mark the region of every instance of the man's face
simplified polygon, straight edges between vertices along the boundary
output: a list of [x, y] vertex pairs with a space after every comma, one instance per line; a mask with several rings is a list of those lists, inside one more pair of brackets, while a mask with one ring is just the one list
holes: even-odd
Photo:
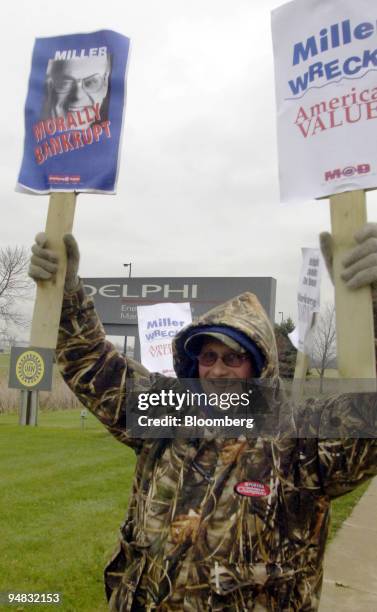
[[[240, 355], [220, 341], [215, 339], [204, 340], [198, 359], [199, 379], [223, 379], [224, 381], [238, 379], [250, 379], [255, 375], [251, 359], [248, 355], [236, 357]], [[235, 361], [238, 365], [228, 365], [234, 363]], [[212, 365], [204, 365], [207, 363]], [[240, 360], [240, 364], [237, 363]]]
[[[101, 106], [108, 90], [108, 81], [109, 71], [108, 61], [105, 55], [96, 57], [53, 62], [48, 81], [50, 92], [51, 106], [52, 116], [65, 116], [68, 112], [83, 111], [86, 107], [90, 107], [98, 104]], [[81, 126], [82, 129], [87, 126]]]

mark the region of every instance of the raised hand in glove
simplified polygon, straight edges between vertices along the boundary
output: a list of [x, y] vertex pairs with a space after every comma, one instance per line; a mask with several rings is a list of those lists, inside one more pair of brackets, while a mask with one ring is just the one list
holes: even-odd
[[[357, 245], [346, 254], [342, 260], [343, 270], [341, 277], [345, 282], [348, 289], [355, 289], [372, 284], [377, 287], [377, 223], [367, 223], [354, 235]], [[333, 280], [333, 240], [331, 234], [327, 232], [320, 233], [320, 247], [327, 269], [332, 280]]]
[[[28, 273], [31, 278], [36, 281], [44, 280], [44, 281], [53, 279], [58, 269], [59, 263], [58, 257], [56, 253], [48, 248], [47, 240], [47, 236], [43, 231], [35, 236], [35, 242], [32, 247], [32, 253]], [[65, 291], [70, 293], [75, 291], [78, 287], [79, 283], [78, 271], [80, 255], [78, 245], [74, 237], [70, 234], [65, 234], [63, 238], [66, 250], [67, 258], [67, 267], [65, 281]]]

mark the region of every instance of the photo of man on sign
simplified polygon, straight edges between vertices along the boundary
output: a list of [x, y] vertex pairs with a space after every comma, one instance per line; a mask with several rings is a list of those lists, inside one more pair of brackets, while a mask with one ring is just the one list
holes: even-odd
[[64, 190], [82, 192], [115, 193], [118, 170], [118, 163], [126, 93], [125, 82], [130, 40], [126, 37], [112, 30], [101, 30], [96, 32], [39, 38], [35, 40], [25, 111], [25, 130], [24, 153], [17, 188], [21, 192], [42, 193]]
[[74, 115], [75, 123], [79, 123], [81, 129], [85, 129], [97, 121], [107, 119], [109, 96], [109, 79], [111, 71], [111, 65], [110, 56], [106, 52], [102, 55], [82, 58], [74, 58], [66, 60], [49, 60], [46, 76], [46, 96], [44, 102], [43, 119], [55, 118], [64, 118], [66, 127], [70, 129], [67, 119], [68, 112]]

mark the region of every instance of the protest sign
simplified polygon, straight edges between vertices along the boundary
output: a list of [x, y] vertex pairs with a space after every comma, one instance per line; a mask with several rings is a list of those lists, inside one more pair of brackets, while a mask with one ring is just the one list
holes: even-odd
[[[59, 259], [58, 272], [52, 281], [38, 281], [34, 308], [30, 341], [32, 346], [53, 350], [56, 346], [67, 264], [63, 235], [72, 231], [77, 192], [115, 193], [119, 162], [119, 155], [125, 95], [125, 79], [129, 50], [129, 39], [113, 31], [103, 30], [97, 32], [36, 39], [32, 60], [32, 64], [25, 110], [25, 131], [24, 152], [16, 190], [29, 193], [50, 194], [49, 206], [45, 231], [48, 248], [55, 252]], [[28, 401], [21, 408], [21, 423], [35, 425], [37, 421], [37, 405], [30, 421], [26, 414]]]
[[355, 244], [354, 234], [366, 221], [365, 189], [377, 186], [376, 161], [377, 145], [371, 127], [377, 116], [377, 89], [373, 78], [377, 67], [377, 32], [376, 11], [373, 0], [333, 0], [327, 3], [320, 0], [295, 0], [272, 11], [272, 28], [274, 48], [278, 133], [280, 195], [283, 202], [330, 196], [331, 217], [333, 241], [333, 272], [337, 321], [337, 346], [339, 375], [345, 378], [376, 379], [372, 300], [370, 287], [363, 287], [355, 293], [347, 288], [341, 278], [342, 258]]
[[309, 354], [311, 350], [311, 343], [309, 333], [313, 325], [314, 314], [319, 312], [320, 304], [320, 284], [321, 280], [320, 253], [319, 249], [307, 248], [303, 248], [302, 251], [303, 260], [299, 280], [299, 284], [297, 296], [298, 304], [298, 325], [295, 329], [289, 336], [296, 349], [302, 353]]
[[130, 40], [124, 36], [108, 29], [92, 33], [78, 34], [36, 39], [33, 54], [25, 112], [25, 134], [24, 151], [17, 189], [37, 193], [48, 193], [56, 191], [115, 193], [117, 177], [125, 95], [125, 80]]
[[272, 27], [275, 69], [280, 187], [281, 200], [285, 202], [326, 196], [346, 191], [377, 187], [377, 146], [373, 126], [377, 124], [377, 88], [375, 78], [377, 66], [377, 8], [374, 0], [332, 0], [328, 3], [321, 0], [295, 0], [272, 11]]
[[320, 302], [320, 285], [321, 281], [320, 250], [311, 248], [302, 248], [302, 255], [303, 259], [299, 277], [299, 283], [297, 296], [298, 306], [298, 325], [288, 336], [297, 350], [296, 364], [295, 368], [294, 377], [295, 383], [292, 388], [292, 397], [298, 401], [301, 397], [303, 390], [303, 384], [305, 380], [309, 364], [309, 356], [312, 349], [312, 331], [315, 320], [315, 314], [319, 312]]
[[158, 372], [167, 376], [176, 376], [173, 368], [172, 349], [172, 339], [181, 329], [192, 321], [191, 311], [189, 303], [162, 303], [148, 306], [138, 306], [137, 311], [142, 364], [149, 370], [153, 372]]

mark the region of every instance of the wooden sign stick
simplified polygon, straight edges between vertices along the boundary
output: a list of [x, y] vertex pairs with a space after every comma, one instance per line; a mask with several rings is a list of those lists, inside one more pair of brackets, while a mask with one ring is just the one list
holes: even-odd
[[76, 199], [76, 194], [72, 192], [53, 192], [50, 197], [46, 226], [46, 231], [48, 239], [48, 248], [56, 252], [59, 257], [59, 267], [57, 275], [53, 281], [40, 281], [37, 285], [37, 293], [34, 308], [30, 341], [30, 345], [34, 347], [55, 349], [56, 347], [66, 272], [66, 253], [64, 244], [62, 239], [63, 235], [72, 231]]
[[304, 353], [297, 351], [296, 359], [296, 363], [293, 381], [292, 386], [292, 397], [295, 401], [299, 401], [303, 395], [304, 385], [309, 364], [309, 357]]
[[359, 190], [331, 196], [330, 200], [331, 220], [334, 249], [334, 259], [333, 263], [335, 294], [337, 345], [337, 356], [339, 376], [346, 379], [376, 379], [373, 313], [371, 291], [370, 287], [353, 290], [348, 289], [340, 276], [342, 269], [342, 260], [346, 252], [355, 246], [354, 234], [367, 221], [365, 191]]

